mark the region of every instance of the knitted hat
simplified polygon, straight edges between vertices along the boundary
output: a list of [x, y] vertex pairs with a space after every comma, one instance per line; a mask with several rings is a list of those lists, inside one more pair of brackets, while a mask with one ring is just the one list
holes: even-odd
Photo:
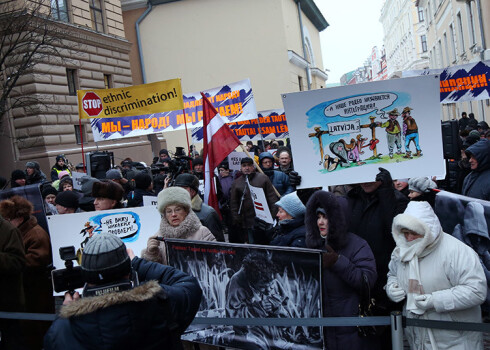
[[174, 186], [183, 187], [189, 187], [193, 189], [197, 192], [199, 191], [199, 179], [194, 175], [186, 173], [178, 175], [175, 181]]
[[254, 163], [252, 159], [248, 157], [245, 157], [241, 159], [241, 164], [252, 164]]
[[51, 194], [56, 196], [58, 193], [58, 192], [54, 187], [50, 185], [45, 185], [42, 191], [42, 198], [44, 199], [49, 195]]
[[79, 204], [79, 197], [75, 192], [71, 191], [64, 191], [57, 194], [55, 201], [55, 203], [61, 206], [68, 208], [74, 208], [74, 209], [78, 208]]
[[170, 187], [162, 190], [158, 195], [157, 200], [157, 208], [160, 213], [164, 215], [165, 208], [170, 205], [180, 205], [184, 207], [188, 212], [191, 207], [191, 199], [189, 193], [184, 189], [180, 187], [174, 186], [175, 187]]
[[21, 179], [26, 179], [26, 173], [23, 171], [19, 169], [15, 169], [17, 170], [12, 171], [11, 176], [11, 180], [13, 181]]
[[302, 218], [305, 214], [306, 208], [301, 201], [295, 192], [283, 196], [278, 202], [274, 203], [280, 207], [284, 210], [290, 215], [294, 218]]
[[131, 262], [126, 250], [126, 246], [119, 237], [108, 233], [100, 233], [91, 238], [86, 245], [83, 251], [81, 267], [83, 279], [87, 282], [97, 284], [109, 282], [117, 280], [130, 273], [131, 269]]
[[409, 190], [421, 193], [426, 193], [430, 192], [431, 189], [436, 189], [437, 187], [436, 183], [430, 179], [426, 177], [418, 177], [416, 178], [411, 178], [408, 182]]
[[58, 173], [58, 179], [60, 179], [60, 180], [65, 176], [70, 176], [70, 173], [68, 171], [64, 170], [65, 171], [60, 171], [62, 172]]
[[143, 171], [141, 171], [135, 175], [134, 180], [135, 184], [135, 188], [145, 190], [150, 186], [152, 182], [152, 178], [147, 172]]
[[122, 175], [120, 171], [121, 170], [115, 169], [111, 169], [106, 172], [106, 179], [113, 180], [118, 180], [122, 179]]

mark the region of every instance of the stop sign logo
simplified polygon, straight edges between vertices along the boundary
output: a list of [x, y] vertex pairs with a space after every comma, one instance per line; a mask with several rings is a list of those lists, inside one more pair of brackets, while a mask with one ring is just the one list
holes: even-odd
[[88, 116], [93, 117], [95, 117], [99, 115], [103, 109], [102, 102], [101, 98], [96, 94], [93, 92], [87, 92], [82, 99], [82, 108]]

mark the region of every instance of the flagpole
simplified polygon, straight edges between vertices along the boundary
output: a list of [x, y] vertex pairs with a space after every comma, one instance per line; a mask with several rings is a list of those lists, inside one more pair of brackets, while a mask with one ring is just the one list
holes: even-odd
[[[244, 147], [242, 143], [240, 143], [240, 145], [242, 149], [247, 155], [247, 156], [253, 160], [254, 164], [256, 164], [256, 168], [257, 168], [259, 172], [265, 175], [263, 171], [260, 167], [260, 166], [255, 160], [254, 156], [250, 155], [250, 154], [246, 148]], [[273, 184], [272, 186], [276, 194], [280, 199], [281, 197], [281, 196], [276, 188], [275, 188]]]
[[[188, 134], [187, 123], [187, 117], [185, 111], [185, 109], [183, 109], [185, 125], [186, 137], [188, 149], [188, 153], [186, 154], [190, 155], [190, 147]], [[191, 164], [191, 168], [193, 171], [192, 166], [192, 161]]]

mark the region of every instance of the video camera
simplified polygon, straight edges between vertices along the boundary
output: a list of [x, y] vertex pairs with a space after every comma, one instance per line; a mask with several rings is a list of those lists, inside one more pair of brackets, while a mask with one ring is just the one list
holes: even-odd
[[82, 277], [82, 271], [80, 266], [73, 266], [73, 260], [77, 260], [77, 257], [75, 253], [75, 246], [68, 246], [66, 247], [61, 247], [59, 250], [60, 258], [65, 261], [65, 269], [57, 269], [51, 271], [52, 277], [53, 289], [57, 292], [69, 291], [71, 294], [76, 289], [83, 287], [85, 283]]
[[167, 177], [170, 177], [170, 184], [171, 186], [175, 178], [179, 175], [183, 173], [189, 172], [190, 168], [189, 160], [191, 162], [192, 157], [187, 156], [184, 150], [184, 147], [176, 147], [176, 151], [173, 155], [174, 158], [166, 160], [165, 161], [168, 165], [160, 164], [156, 163], [151, 165], [151, 171], [154, 178], [163, 171], [165, 172]]

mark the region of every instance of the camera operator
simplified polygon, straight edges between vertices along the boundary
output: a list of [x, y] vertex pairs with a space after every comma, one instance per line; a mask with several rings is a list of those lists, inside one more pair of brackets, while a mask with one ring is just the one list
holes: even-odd
[[[64, 302], [60, 312], [60, 317], [54, 321], [44, 340], [45, 349], [95, 349], [99, 348], [110, 349], [181, 349], [180, 337], [194, 318], [200, 303], [202, 292], [196, 279], [174, 268], [138, 258], [119, 238], [111, 234], [102, 233], [90, 239], [84, 249], [81, 266], [83, 278], [86, 282], [82, 299], [78, 293], [66, 293]], [[140, 280], [146, 282], [139, 285], [131, 270], [137, 273]]]

